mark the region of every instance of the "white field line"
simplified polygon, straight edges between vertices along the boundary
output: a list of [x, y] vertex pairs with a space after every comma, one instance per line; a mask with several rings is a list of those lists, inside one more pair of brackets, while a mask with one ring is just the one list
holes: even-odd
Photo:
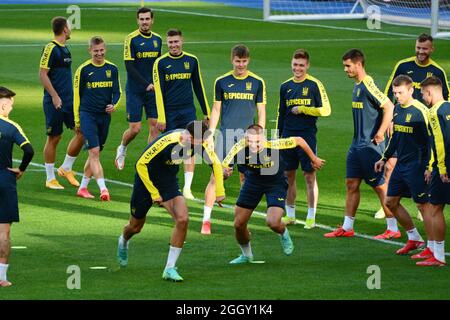
[[[312, 23], [281, 21], [264, 21], [263, 19], [224, 15], [204, 13], [180, 10], [162, 9], [155, 9], [155, 12], [165, 12], [186, 15], [191, 15], [209, 17], [223, 19], [243, 20], [246, 21], [259, 22], [283, 24], [303, 26], [320, 28], [361, 32], [390, 35], [405, 36], [413, 38], [417, 37], [417, 34], [410, 34], [377, 30], [356, 28], [324, 25]], [[82, 7], [81, 10], [114, 11], [135, 11], [137, 8], [103, 7]], [[56, 10], [61, 11], [65, 10], [65, 8], [23, 8], [18, 9], [12, 8], [6, 8], [1, 10], [4, 12], [9, 11], [52, 11]]]
[[[412, 39], [404, 37], [402, 38], [359, 38], [337, 39], [273, 39], [265, 40], [267, 39], [255, 40], [242, 40], [212, 41], [187, 41], [183, 43], [185, 44], [209, 45], [218, 44], [225, 44], [248, 43], [295, 43], [299, 42], [303, 43], [336, 42], [358, 42], [385, 41], [409, 41]], [[46, 43], [20, 44], [16, 44], [0, 43], [0, 47], [43, 47]], [[87, 46], [86, 43], [71, 43], [67, 43], [69, 47], [74, 46]], [[108, 43], [107, 46], [123, 46], [123, 43]], [[163, 45], [166, 46], [165, 42]]]
[[[406, 244], [404, 243], [388, 240], [378, 239], [374, 239], [373, 236], [368, 235], [355, 232], [355, 236], [361, 238], [368, 240], [394, 245], [402, 247]], [[129, 187], [133, 187], [133, 184], [123, 182], [109, 179], [105, 179], [105, 181], [110, 183]], [[333, 227], [316, 223], [316, 227], [324, 230], [331, 231], [335, 229]], [[45, 169], [45, 165], [32, 162], [31, 161], [30, 165], [36, 167]], [[259, 216], [266, 216], [266, 213], [261, 212], [257, 211], [252, 212]], [[225, 204], [222, 204], [223, 207], [229, 209], [234, 209], [234, 206]], [[297, 224], [305, 225], [305, 221], [303, 220], [296, 219]], [[200, 203], [204, 203], [204, 200], [196, 198], [194, 201]], [[79, 176], [83, 176], [83, 173], [75, 172], [74, 173]], [[13, 159], [13, 162], [20, 163], [20, 160]], [[445, 253], [446, 256], [450, 256], [450, 253]], [[41, 170], [44, 171], [46, 170]]]

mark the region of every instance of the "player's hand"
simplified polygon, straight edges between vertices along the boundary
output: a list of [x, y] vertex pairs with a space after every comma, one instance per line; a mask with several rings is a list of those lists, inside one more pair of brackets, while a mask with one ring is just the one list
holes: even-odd
[[291, 110], [292, 113], [297, 115], [298, 113], [299, 115], [299, 107], [298, 106], [294, 106]]
[[428, 185], [431, 181], [432, 172], [428, 170], [425, 170], [424, 175], [424, 180]]
[[154, 85], [153, 84], [149, 84], [146, 89], [146, 91], [154, 91]]
[[385, 165], [386, 161], [384, 160], [380, 160], [375, 163], [374, 168], [375, 172], [381, 172], [383, 169]]
[[161, 207], [163, 202], [163, 199], [161, 197], [161, 196], [151, 200], [153, 201], [153, 203]]
[[19, 180], [23, 175], [25, 173], [18, 168], [6, 168], [10, 171], [13, 172], [16, 176], [16, 180]]
[[223, 169], [223, 175], [225, 181], [227, 179], [231, 176], [233, 172], [233, 168], [229, 167], [227, 167]]
[[160, 132], [164, 132], [166, 128], [166, 123], [157, 122], [156, 128], [157, 126], [157, 128]]
[[219, 207], [223, 207], [222, 202], [225, 198], [225, 196], [219, 196], [221, 197], [216, 197], [216, 203], [217, 203]]
[[326, 161], [318, 157], [315, 157], [311, 162], [314, 169], [316, 170], [320, 170], [322, 168]]
[[441, 174], [440, 177], [443, 183], [450, 183], [450, 180], [447, 174]]
[[114, 112], [115, 110], [114, 105], [112, 104], [108, 104], [106, 107], [105, 112], [106, 110], [106, 113], [110, 114]]
[[57, 95], [57, 96], [52, 97], [52, 102], [55, 108], [57, 109], [61, 109], [62, 107], [62, 102], [61, 98]]
[[388, 127], [386, 133], [388, 137], [392, 137], [392, 136], [394, 132], [393, 126], [393, 122], [391, 122], [391, 123]]
[[383, 142], [385, 138], [384, 134], [381, 134], [377, 133], [372, 140], [372, 144], [373, 143], [376, 145], [378, 145]]

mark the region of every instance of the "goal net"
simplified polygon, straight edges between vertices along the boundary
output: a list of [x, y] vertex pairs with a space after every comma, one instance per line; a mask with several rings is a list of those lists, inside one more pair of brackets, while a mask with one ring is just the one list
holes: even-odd
[[430, 27], [432, 35], [436, 37], [450, 37], [450, 0], [264, 0], [264, 18], [267, 20], [302, 20], [325, 19], [357, 19], [368, 18], [370, 12], [377, 12], [382, 22], [388, 23]]
[[267, 20], [303, 20], [326, 19], [349, 19], [353, 18], [360, 19], [364, 18], [364, 11], [360, 0], [355, 1], [349, 0], [268, 0], [264, 0], [264, 18]]

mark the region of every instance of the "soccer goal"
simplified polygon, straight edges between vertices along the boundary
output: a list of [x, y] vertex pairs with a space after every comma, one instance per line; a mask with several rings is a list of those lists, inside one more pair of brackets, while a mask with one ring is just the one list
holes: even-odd
[[361, 19], [365, 17], [362, 1], [360, 0], [353, 1], [331, 0], [264, 0], [264, 20], [311, 20], [334, 19]]
[[394, 24], [421, 26], [431, 27], [431, 34], [435, 37], [450, 37], [450, 0], [264, 0], [264, 6], [263, 11], [265, 20], [305, 20], [328, 19], [358, 19], [369, 18], [370, 12], [377, 12], [382, 22]]

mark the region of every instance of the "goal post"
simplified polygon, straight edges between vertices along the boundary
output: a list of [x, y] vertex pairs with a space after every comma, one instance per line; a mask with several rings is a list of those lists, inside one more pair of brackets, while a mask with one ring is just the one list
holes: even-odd
[[264, 19], [268, 21], [297, 20], [314, 20], [357, 19], [370, 18], [371, 9], [376, 8], [383, 23], [417, 26], [429, 27], [432, 37], [450, 37], [450, 0], [263, 0], [263, 7]]
[[332, 0], [325, 1], [323, 0], [303, 0], [305, 1], [295, 0], [290, 1], [282, 0], [263, 0], [263, 9], [264, 19], [268, 21], [299, 20], [323, 20], [330, 19], [334, 20], [341, 19], [363, 19], [365, 16], [364, 11], [362, 8], [361, 0], [352, 1]]
[[[433, 0], [431, 6], [431, 35], [436, 38], [450, 38], [450, 3], [447, 4], [448, 14], [447, 18], [449, 19], [445, 21], [445, 16], [442, 20], [440, 16], [441, 14], [439, 4], [440, 6], [439, 0]], [[440, 31], [441, 27], [442, 25], [442, 28], [447, 29], [447, 31]]]

